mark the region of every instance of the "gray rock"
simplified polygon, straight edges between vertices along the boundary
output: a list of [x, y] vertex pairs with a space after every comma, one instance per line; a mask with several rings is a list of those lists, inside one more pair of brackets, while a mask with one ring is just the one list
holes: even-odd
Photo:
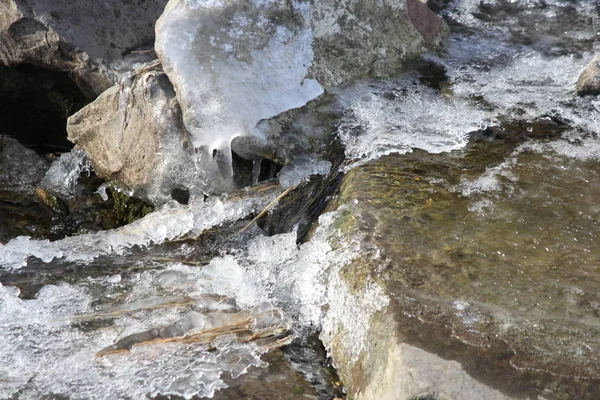
[[85, 150], [91, 159], [95, 172], [100, 176], [106, 178], [120, 186], [131, 190], [139, 197], [155, 204], [161, 204], [170, 199], [172, 190], [176, 188], [189, 188], [195, 181], [198, 171], [194, 168], [196, 154], [191, 145], [190, 137], [182, 122], [181, 112], [172, 87], [167, 77], [156, 64], [152, 64], [122, 82], [110, 88], [100, 95], [98, 99], [69, 118], [67, 129], [69, 139]]
[[436, 47], [449, 31], [441, 19], [422, 2], [418, 0], [396, 0], [385, 2], [374, 0], [348, 0], [342, 1], [326, 0], [313, 3], [311, 11], [311, 22], [313, 33], [314, 60], [311, 69], [311, 74], [322, 84], [328, 86], [346, 84], [356, 79], [369, 77], [382, 78], [393, 76], [402, 70], [407, 63], [421, 55], [425, 51]]
[[43, 178], [49, 167], [49, 163], [41, 157], [34, 151], [25, 147], [12, 137], [4, 135], [0, 135], [0, 186], [1, 190], [21, 191], [32, 193], [35, 187]]
[[588, 95], [596, 95], [600, 94], [600, 54], [595, 56], [592, 60], [583, 71], [578, 79], [576, 83], [576, 88], [577, 94], [581, 96]]
[[90, 96], [97, 95], [114, 83], [118, 77], [121, 65], [129, 53], [144, 46], [150, 49], [154, 39], [154, 23], [164, 8], [167, 0], [149, 0], [140, 2], [115, 0], [101, 1], [33, 0], [3, 0], [0, 4], [0, 65], [11, 66], [26, 63], [49, 69], [70, 72], [82, 90]]

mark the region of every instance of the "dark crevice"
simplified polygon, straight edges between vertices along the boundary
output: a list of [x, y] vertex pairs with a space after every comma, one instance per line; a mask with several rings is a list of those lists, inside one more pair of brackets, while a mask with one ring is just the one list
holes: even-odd
[[14, 67], [0, 67], [0, 134], [7, 134], [13, 137], [26, 146], [42, 152], [63, 151], [69, 151], [74, 145], [67, 140], [66, 125], [68, 117], [92, 101], [86, 97], [71, 78], [68, 73], [50, 70], [26, 64], [22, 64]]
[[171, 198], [175, 200], [181, 204], [187, 205], [189, 203], [190, 195], [189, 189], [185, 188], [174, 188], [171, 192]]
[[269, 159], [266, 159], [261, 160], [260, 171], [258, 180], [259, 182], [274, 178], [275, 178], [280, 171], [284, 166]]

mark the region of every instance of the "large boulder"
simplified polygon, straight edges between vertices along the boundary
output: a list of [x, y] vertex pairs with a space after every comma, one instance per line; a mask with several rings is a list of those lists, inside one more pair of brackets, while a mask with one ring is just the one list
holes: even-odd
[[326, 86], [343, 84], [364, 77], [386, 77], [397, 73], [407, 62], [438, 43], [444, 35], [444, 23], [425, 4], [417, 0], [383, 2], [372, 0], [321, 1], [317, 2], [301, 1], [294, 2], [239, 0], [200, 2], [185, 0], [171, 0], [156, 25], [156, 50], [165, 72], [173, 83], [182, 109], [185, 124], [192, 135], [194, 147], [223, 148], [226, 155], [233, 138], [246, 135], [261, 135], [254, 130], [259, 121], [274, 117], [285, 111], [300, 107], [322, 94]]
[[352, 169], [344, 178], [336, 204], [329, 241], [333, 249], [348, 260], [329, 277], [328, 303], [321, 337], [330, 352], [352, 399], [595, 399], [600, 398], [600, 341], [597, 257], [593, 238], [600, 233], [596, 216], [598, 187], [590, 186], [597, 161], [558, 158], [553, 146], [541, 153], [539, 144], [512, 153], [514, 146], [492, 145], [486, 140], [458, 154], [431, 155], [419, 150], [407, 156], [389, 156]]
[[110, 88], [100, 95], [98, 99], [69, 118], [67, 127], [69, 139], [85, 150], [91, 159], [95, 172], [100, 176], [130, 190], [139, 197], [160, 205], [170, 199], [175, 189], [188, 190], [197, 178], [202, 179], [195, 173], [203, 173], [194, 168], [196, 154], [191, 144], [190, 137], [183, 124], [180, 110], [172, 86], [167, 77], [156, 64], [151, 64], [121, 83]]
[[576, 90], [578, 95], [600, 95], [600, 54], [595, 56], [592, 60], [582, 72], [576, 83]]
[[124, 1], [120, 0], [96, 1], [40, 0], [3, 0], [0, 4], [0, 66], [12, 66], [20, 64], [29, 64], [48, 69], [68, 72], [84, 92], [90, 96], [95, 96], [113, 84], [119, 76], [122, 61], [136, 49], [147, 48], [151, 51], [154, 38], [154, 25], [164, 8], [167, 0]]

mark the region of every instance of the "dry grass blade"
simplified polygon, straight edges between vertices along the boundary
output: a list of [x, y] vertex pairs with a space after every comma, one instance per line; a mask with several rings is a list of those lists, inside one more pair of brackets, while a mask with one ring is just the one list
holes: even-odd
[[298, 186], [293, 186], [287, 189], [279, 195], [271, 202], [254, 218], [242, 229], [238, 232], [237, 231], [237, 235], [242, 233], [246, 230], [255, 222], [263, 216], [280, 200], [284, 197], [290, 192]]
[[94, 313], [76, 315], [69, 318], [71, 320], [88, 320], [100, 318], [114, 318], [130, 314], [141, 311], [186, 306], [193, 304], [193, 299], [187, 297], [166, 298], [164, 302], [157, 303], [144, 306], [142, 305], [138, 307], [118, 309], [120, 308], [111, 309]]

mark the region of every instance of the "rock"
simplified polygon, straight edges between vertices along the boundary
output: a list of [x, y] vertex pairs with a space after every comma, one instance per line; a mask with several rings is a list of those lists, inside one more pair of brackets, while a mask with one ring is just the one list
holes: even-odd
[[274, 117], [288, 110], [300, 107], [323, 93], [323, 86], [338, 85], [366, 77], [384, 77], [396, 74], [408, 61], [439, 42], [446, 31], [440, 18], [419, 1], [408, 0], [408, 4], [400, 0], [383, 3], [373, 0], [303, 2], [252, 1], [232, 0], [203, 3], [181, 0], [171, 0], [156, 25], [156, 49], [165, 71], [174, 85], [182, 110], [185, 124], [192, 135], [194, 147], [223, 148], [226, 154], [234, 137], [249, 135], [260, 136], [254, 130], [259, 121]]
[[448, 32], [441, 18], [434, 13], [420, 0], [396, 0], [385, 2], [374, 0], [354, 0], [344, 1], [340, 6], [339, 1], [327, 0], [315, 3], [311, 10], [314, 56], [311, 73], [321, 84], [328, 86], [345, 84], [357, 79], [369, 77], [382, 78], [394, 76], [405, 67], [406, 63], [420, 56], [423, 52], [436, 46]]
[[49, 163], [41, 157], [34, 151], [25, 147], [13, 138], [5, 135], [0, 135], [0, 190], [24, 191], [32, 194], [34, 189], [44, 177], [49, 167]]
[[588, 95], [596, 95], [600, 94], [600, 54], [595, 56], [592, 60], [583, 71], [578, 79], [576, 83], [576, 88], [577, 94], [581, 96]]
[[132, 76], [121, 84], [113, 86], [100, 95], [98, 99], [69, 118], [67, 128], [69, 139], [85, 150], [91, 159], [95, 171], [98, 175], [134, 192], [139, 197], [155, 204], [162, 204], [170, 199], [172, 190], [185, 188], [194, 192], [195, 183], [203, 177], [195, 175], [210, 172], [195, 170], [195, 164], [197, 155], [192, 147], [189, 134], [183, 125], [181, 112], [172, 87], [166, 75], [162, 72], [157, 64], [151, 64]]
[[[527, 151], [514, 155], [512, 147], [484, 140], [460, 153], [434, 155], [419, 151], [407, 156], [389, 156], [352, 169], [343, 179], [333, 223], [337, 233], [328, 239], [335, 251], [355, 254], [329, 281], [329, 302], [321, 337], [330, 352], [352, 399], [409, 399], [413, 398], [458, 399], [596, 399], [600, 397], [600, 329], [597, 323], [600, 283], [596, 271], [596, 251], [581, 242], [600, 233], [597, 224], [585, 222], [596, 208], [597, 189], [585, 184], [594, 174], [585, 160], [557, 161], [556, 155]], [[500, 163], [511, 154], [502, 171], [485, 169]]]
[[293, 367], [280, 350], [273, 350], [263, 356], [263, 359], [269, 364], [267, 368], [262, 368], [250, 367], [247, 374], [242, 375], [234, 379], [227, 376], [223, 377], [228, 386], [226, 389], [216, 392], [214, 396], [214, 400], [236, 400], [240, 399], [255, 400], [306, 399], [314, 399], [318, 398], [318, 394], [314, 387], [297, 371]]
[[112, 0], [100, 2], [94, 1], [40, 0], [21, 1], [13, 0], [4, 0], [0, 5], [0, 65], [11, 66], [22, 64], [29, 64], [52, 70], [69, 72], [84, 93], [91, 97], [97, 95], [117, 81], [121, 64], [133, 50], [145, 47], [151, 48], [154, 38], [154, 24], [166, 4], [166, 0], [126, 1]]

